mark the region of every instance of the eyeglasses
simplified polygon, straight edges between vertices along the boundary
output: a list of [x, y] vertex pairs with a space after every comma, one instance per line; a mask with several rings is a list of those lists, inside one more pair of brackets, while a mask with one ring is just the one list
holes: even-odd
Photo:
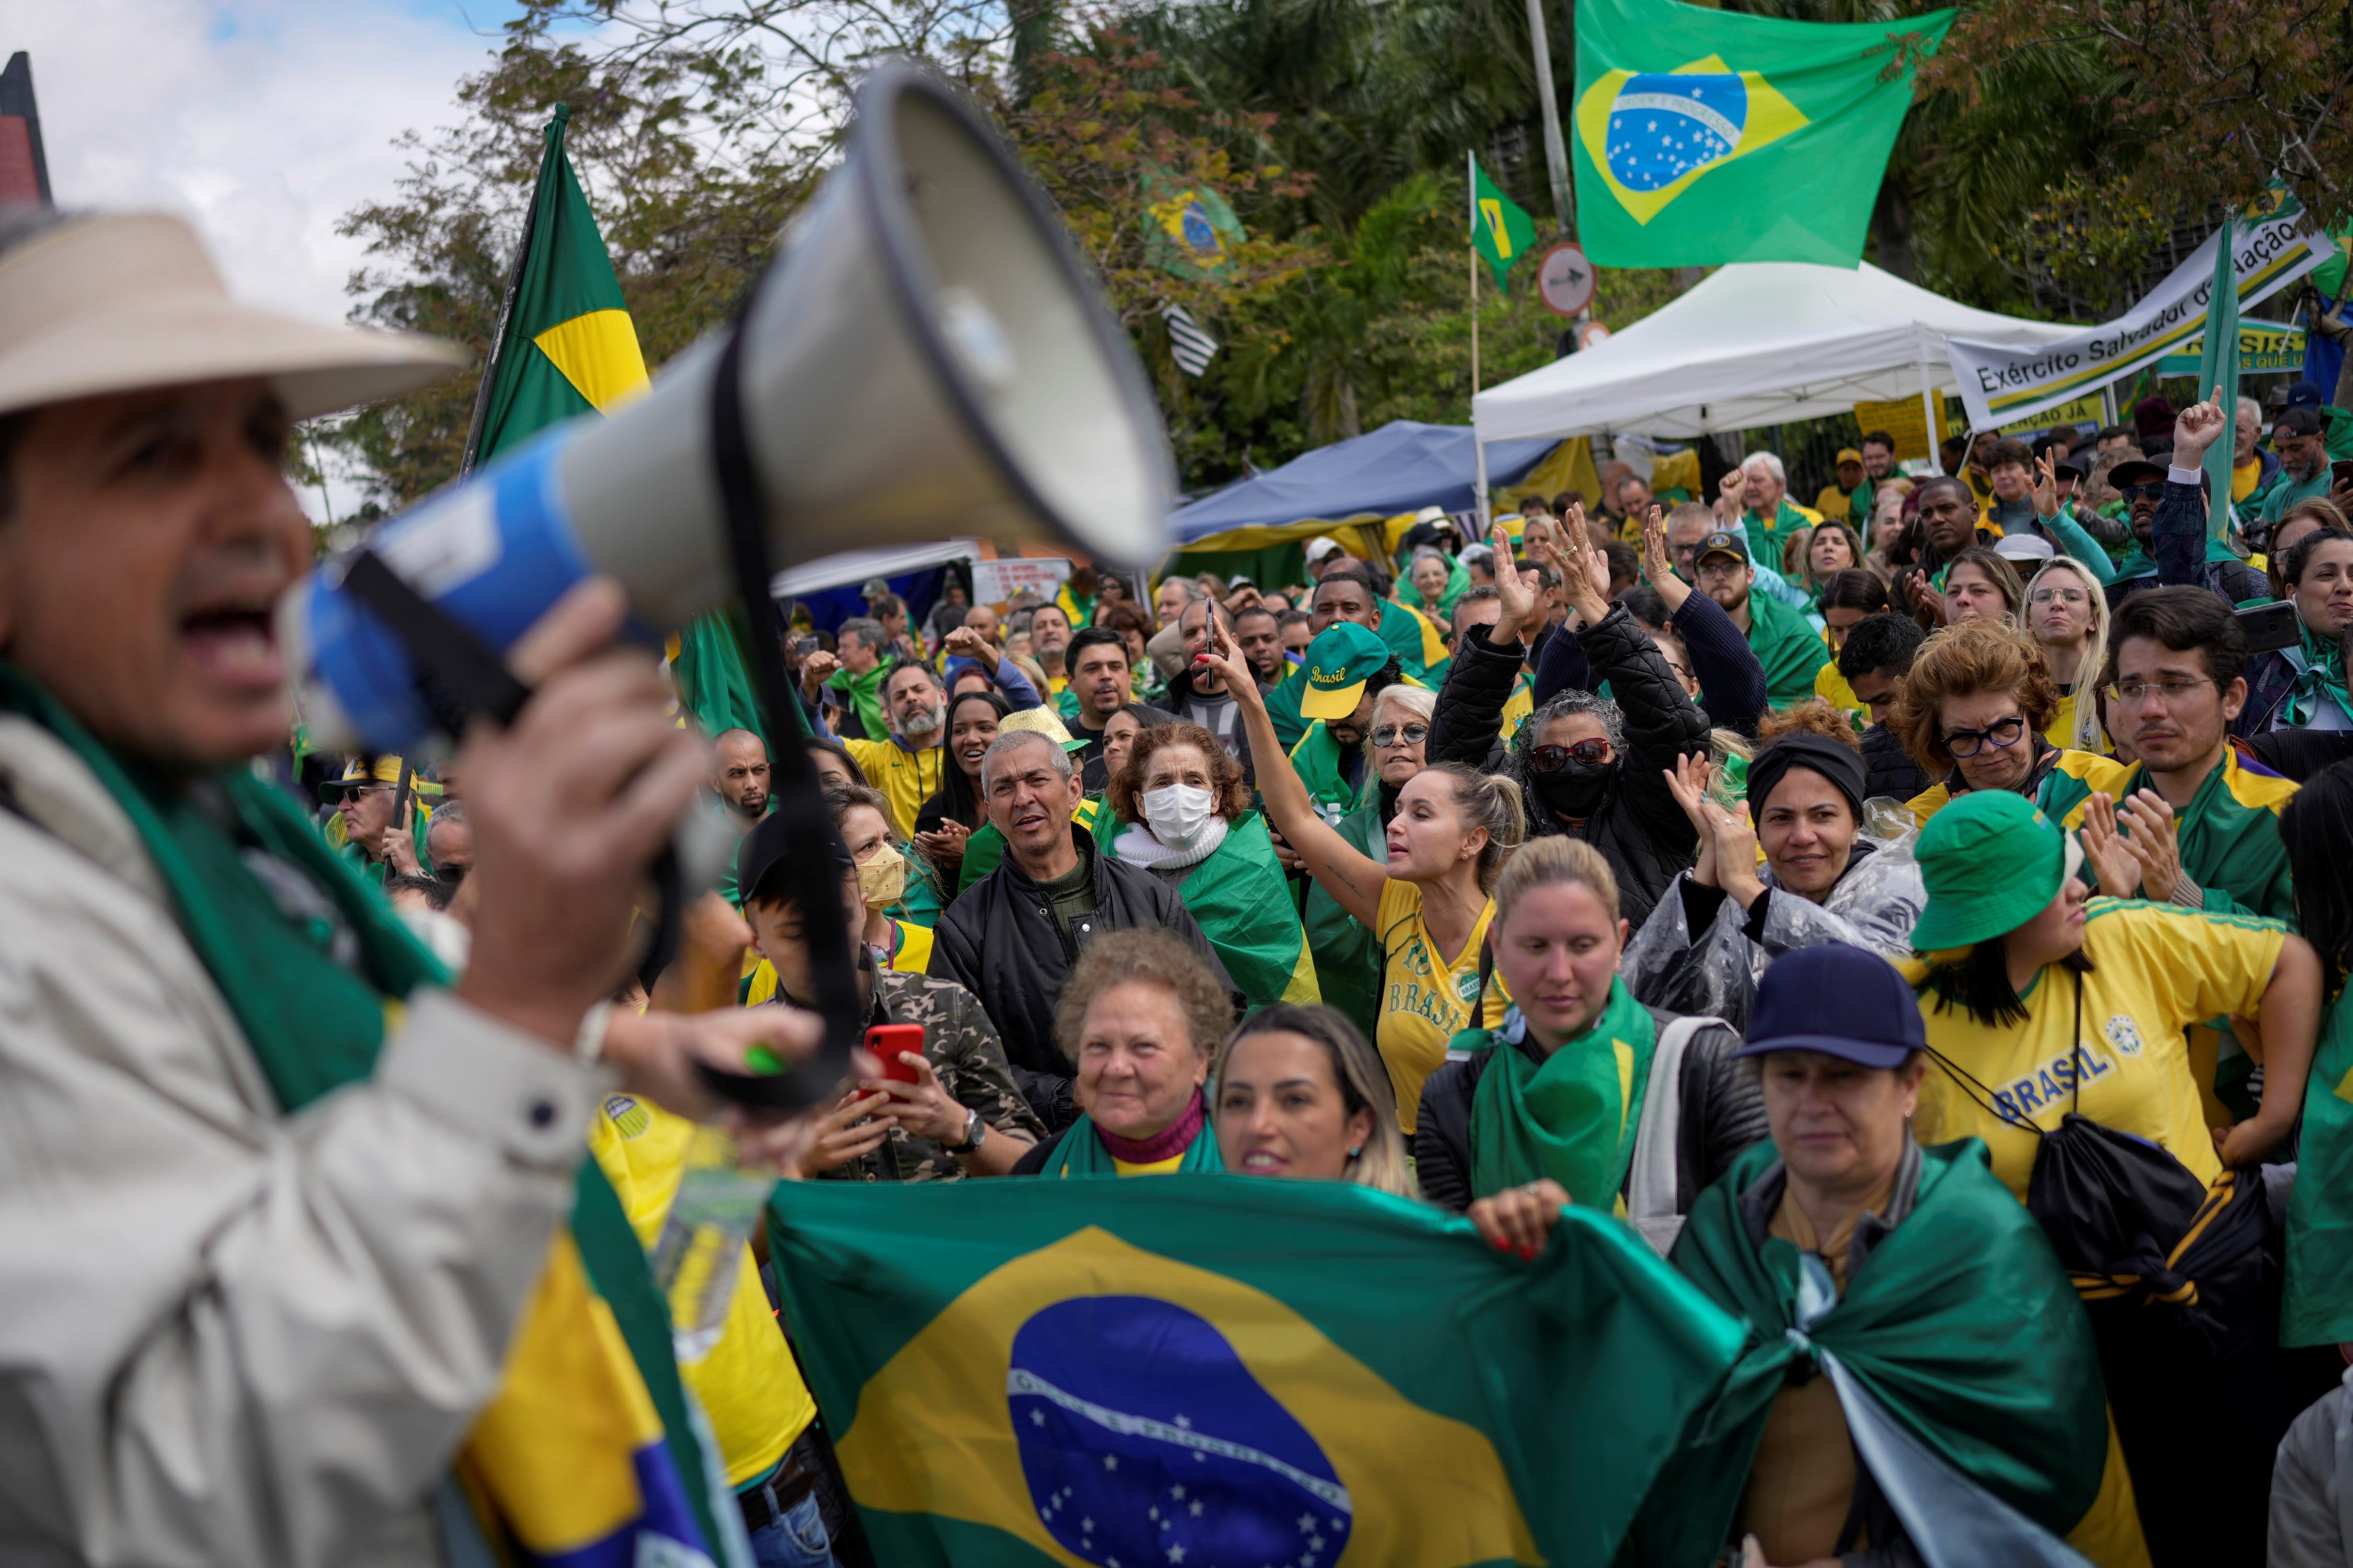
[[462, 865], [452, 866], [439, 865], [435, 868], [435, 879], [446, 885], [456, 886], [462, 884], [466, 877], [469, 868]]
[[1998, 721], [1984, 730], [1958, 730], [1948, 732], [1943, 737], [1948, 752], [1956, 759], [1976, 755], [1983, 745], [1989, 744], [1998, 749], [2005, 749], [2017, 742], [2025, 731], [2025, 720], [2014, 716]]
[[1371, 731], [1371, 738], [1375, 746], [1385, 748], [1398, 744], [1416, 745], [1424, 742], [1429, 732], [1429, 726], [1419, 723], [1402, 725], [1383, 725]]
[[2106, 694], [2111, 701], [2138, 706], [2153, 695], [2160, 696], [2168, 707], [2198, 689], [2214, 682], [2191, 679], [2174, 679], [2157, 681], [2120, 680], [2106, 687]]
[[2117, 487], [2118, 494], [2127, 501], [2139, 499], [2161, 500], [2167, 481], [2159, 480], [2136, 485]]
[[1535, 746], [1529, 753], [1529, 763], [1536, 773], [1548, 773], [1557, 772], [1572, 760], [1585, 766], [1600, 765], [1610, 759], [1610, 745], [1607, 739], [1587, 739], [1569, 746], [1551, 744]]
[[2036, 605], [2044, 605], [2056, 601], [2070, 604], [2082, 604], [2087, 602], [2087, 595], [2080, 589], [2037, 588], [2030, 596], [2030, 602]]

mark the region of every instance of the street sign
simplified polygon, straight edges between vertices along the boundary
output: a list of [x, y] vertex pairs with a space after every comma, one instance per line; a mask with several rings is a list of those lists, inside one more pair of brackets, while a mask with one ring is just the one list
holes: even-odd
[[1595, 292], [1596, 270], [1580, 247], [1573, 243], [1564, 241], [1552, 246], [1542, 257], [1538, 275], [1538, 292], [1542, 303], [1556, 315], [1574, 318], [1588, 305]]
[[1610, 336], [1610, 330], [1601, 321], [1595, 321], [1588, 322], [1577, 330], [1578, 346], [1580, 351], [1594, 349]]

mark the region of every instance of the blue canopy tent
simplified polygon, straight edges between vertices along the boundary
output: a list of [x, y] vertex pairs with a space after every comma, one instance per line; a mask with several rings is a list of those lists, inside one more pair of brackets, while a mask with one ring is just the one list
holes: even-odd
[[[1388, 552], [1385, 536], [1342, 535], [1341, 529], [1383, 523], [1433, 505], [1457, 515], [1474, 510], [1477, 458], [1472, 428], [1398, 420], [1364, 436], [1310, 451], [1286, 464], [1196, 500], [1174, 514], [1171, 531], [1178, 548], [1163, 573], [1244, 574], [1263, 584], [1304, 581], [1302, 556], [1304, 541], [1323, 533], [1337, 536], [1356, 553], [1377, 560]], [[1485, 452], [1490, 491], [1504, 490], [1531, 474], [1561, 443], [1554, 438], [1490, 442]]]

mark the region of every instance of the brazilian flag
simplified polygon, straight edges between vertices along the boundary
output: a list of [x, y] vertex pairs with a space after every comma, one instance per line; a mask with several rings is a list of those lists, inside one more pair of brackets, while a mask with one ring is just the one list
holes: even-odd
[[[1321, 1000], [1315, 964], [1289, 896], [1283, 870], [1263, 820], [1253, 811], [1232, 824], [1219, 848], [1184, 874], [1176, 889], [1182, 900], [1251, 1008], [1278, 1002], [1311, 1004]], [[1106, 849], [1117, 859], [1116, 827]]]
[[1756, 261], [1804, 261], [1852, 268], [1859, 264], [1873, 204], [1912, 94], [1912, 61], [1934, 51], [1957, 15], [1949, 9], [1896, 20], [1836, 24], [1793, 21], [1665, 0], [1582, 0], [1577, 10], [1577, 79], [1571, 143], [1580, 243], [1598, 265], [1642, 268]]
[[1493, 1250], [1459, 1216], [1348, 1184], [1232, 1175], [1176, 1175], [1128, 1181], [779, 1185], [769, 1207], [771, 1251], [805, 1369], [879, 1561], [895, 1567], [1223, 1568], [1377, 1563], [1390, 1568], [1609, 1564], [1651, 1481], [1739, 1352], [1746, 1326], [1709, 1304], [1620, 1224], [1584, 1210], [1565, 1213], [1547, 1250], [1532, 1264]]

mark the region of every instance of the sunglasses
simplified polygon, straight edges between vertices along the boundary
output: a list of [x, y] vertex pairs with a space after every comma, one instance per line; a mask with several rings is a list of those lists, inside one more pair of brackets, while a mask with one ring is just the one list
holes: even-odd
[[380, 784], [362, 784], [343, 785], [339, 798], [346, 804], [372, 793], [389, 792], [395, 786]]
[[2138, 499], [2161, 499], [2166, 487], [2166, 481], [2160, 480], [2134, 485], [2118, 487], [2118, 494], [2127, 501]]
[[1419, 723], [1411, 723], [1401, 726], [1386, 724], [1371, 731], [1371, 739], [1376, 746], [1386, 748], [1400, 743], [1414, 745], [1422, 743], [1427, 738], [1429, 726]]
[[1535, 746], [1529, 753], [1530, 765], [1536, 773], [1548, 773], [1556, 772], [1572, 761], [1586, 766], [1600, 765], [1609, 760], [1610, 743], [1605, 739], [1587, 739], [1569, 746], [1548, 744]]

